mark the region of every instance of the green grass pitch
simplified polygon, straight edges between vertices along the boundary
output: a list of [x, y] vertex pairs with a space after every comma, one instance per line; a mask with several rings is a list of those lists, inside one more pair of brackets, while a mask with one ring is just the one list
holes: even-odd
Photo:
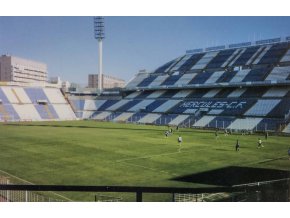
[[[208, 184], [202, 184], [175, 180], [175, 178], [230, 166], [248, 167], [286, 170], [290, 170], [290, 162], [287, 156], [287, 151], [289, 146], [289, 137], [277, 136], [270, 136], [266, 142], [263, 135], [233, 135], [225, 136], [220, 132], [217, 140], [213, 131], [185, 129], [179, 129], [179, 133], [175, 131], [172, 135], [165, 139], [164, 132], [169, 127], [87, 121], [66, 121], [64, 122], [44, 122], [14, 123], [0, 124], [0, 175], [4, 176], [9, 174], [35, 184], [72, 185], [103, 185], [148, 186], [195, 187], [211, 186]], [[60, 193], [64, 196], [75, 201], [94, 201], [94, 193]], [[170, 200], [170, 195], [149, 195], [144, 195], [144, 200], [153, 201], [163, 201]], [[135, 195], [126, 193], [107, 194], [121, 197], [126, 201], [135, 201]], [[264, 148], [257, 149], [257, 143], [259, 136], [264, 141]], [[183, 137], [183, 142], [179, 153], [177, 138], [179, 134]], [[235, 144], [237, 138], [241, 145], [239, 153], [235, 151]]]

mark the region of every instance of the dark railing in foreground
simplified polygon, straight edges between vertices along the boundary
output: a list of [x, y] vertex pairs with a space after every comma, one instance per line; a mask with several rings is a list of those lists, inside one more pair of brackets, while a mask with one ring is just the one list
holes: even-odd
[[229, 193], [240, 192], [254, 192], [263, 190], [263, 186], [259, 186], [227, 187], [218, 187], [196, 188], [188, 188], [166, 187], [146, 187], [124, 186], [77, 186], [55, 185], [18, 185], [0, 184], [0, 190], [6, 190], [29, 191], [51, 191], [74, 192], [119, 192], [136, 193], [136, 202], [142, 202], [142, 197], [143, 193], [167, 193], [171, 194], [178, 193], [190, 193], [194, 194], [209, 193], [214, 193], [225, 192]]

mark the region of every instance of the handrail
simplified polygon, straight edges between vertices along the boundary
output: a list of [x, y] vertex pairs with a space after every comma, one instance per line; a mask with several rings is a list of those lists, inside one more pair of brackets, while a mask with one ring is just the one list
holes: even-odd
[[18, 185], [4, 184], [0, 184], [0, 190], [20, 190], [25, 191], [23, 190], [30, 191], [52, 191], [75, 192], [127, 192], [136, 193], [136, 202], [142, 202], [142, 193], [191, 193], [195, 194], [206, 193], [231, 192], [240, 192], [257, 191], [261, 191], [263, 187], [262, 186], [238, 187], [203, 187], [199, 188], [165, 187], [150, 187], [128, 186], [78, 186], [56, 185]]

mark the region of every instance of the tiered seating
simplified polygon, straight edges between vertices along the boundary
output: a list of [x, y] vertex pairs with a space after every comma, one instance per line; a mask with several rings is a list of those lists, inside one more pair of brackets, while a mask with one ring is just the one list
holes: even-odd
[[184, 72], [186, 72], [190, 70], [204, 55], [204, 53], [202, 54], [194, 54], [189, 57], [183, 64], [183, 65], [180, 66], [178, 70], [179, 71], [183, 73]]
[[0, 103], [3, 104], [9, 104], [10, 103], [8, 99], [2, 89], [0, 87]]
[[283, 130], [284, 133], [290, 133], [290, 122]]
[[113, 105], [119, 101], [117, 100], [105, 100], [107, 101], [103, 103], [98, 109], [100, 111], [105, 111], [106, 110]]
[[147, 77], [141, 81], [138, 85], [135, 86], [139, 87], [146, 87], [150, 85], [157, 77], [156, 75], [152, 76]]
[[99, 112], [97, 113], [92, 115], [91, 119], [98, 120], [104, 120], [109, 116], [113, 113], [112, 112], [108, 112], [104, 111], [106, 112]]
[[237, 88], [233, 90], [228, 96], [230, 98], [237, 98], [241, 96], [247, 89], [245, 88]]
[[60, 89], [48, 88], [42, 90], [44, 91], [44, 92], [50, 102], [56, 104], [65, 104], [67, 103], [62, 94], [61, 93]]
[[233, 62], [229, 65], [232, 66], [242, 66], [247, 64], [250, 60], [256, 53], [259, 49], [261, 47], [256, 46], [254, 47], [250, 47], [243, 50], [235, 60], [233, 60]]
[[39, 100], [43, 100], [49, 102], [50, 102], [43, 90], [42, 88], [26, 88], [24, 89], [26, 93], [30, 99], [32, 103], [38, 103]]
[[217, 56], [219, 52], [215, 51], [216, 52], [209, 52], [207, 53], [194, 65], [193, 66], [191, 69], [191, 70], [204, 69], [211, 61], [212, 60]]
[[273, 81], [286, 80], [287, 80], [290, 74], [290, 67], [288, 66], [286, 67], [275, 67], [268, 76], [265, 80]]
[[215, 83], [224, 73], [224, 71], [218, 71], [214, 72], [211, 76], [210, 78], [205, 81], [205, 84]]
[[136, 91], [134, 92], [133, 92], [125, 97], [127, 99], [132, 99], [137, 97], [140, 93], [141, 92]]
[[133, 78], [134, 79], [130, 81], [126, 86], [128, 88], [134, 88], [139, 84], [146, 78], [148, 77], [148, 74], [137, 74], [137, 76]]
[[247, 76], [250, 71], [250, 69], [244, 69], [246, 70], [241, 70], [236, 73], [234, 77], [232, 77], [232, 79], [228, 82], [232, 83], [235, 83], [242, 82], [245, 77]]
[[248, 110], [245, 114], [247, 116], [267, 116], [267, 114], [271, 112], [273, 109], [280, 101], [279, 99], [271, 99], [267, 100], [258, 100], [258, 102]]
[[208, 94], [208, 89], [196, 89], [192, 91], [186, 98], [190, 99], [191, 98], [199, 98], [203, 97], [207, 92]]
[[262, 118], [247, 118], [243, 119], [237, 119], [232, 122], [227, 128], [231, 129], [240, 130], [254, 130], [257, 125], [264, 119]]
[[250, 87], [246, 89], [239, 97], [244, 98], [259, 98], [263, 96], [264, 94], [268, 89], [267, 87]]
[[81, 111], [85, 110], [85, 107], [84, 106], [87, 101], [90, 101], [88, 100], [79, 100], [73, 99], [75, 100], [70, 100], [70, 103], [73, 108], [74, 108], [74, 111]]
[[160, 98], [172, 98], [176, 93], [177, 95], [178, 90], [169, 90], [167, 91], [160, 96]]
[[97, 100], [99, 101], [91, 100], [86, 100], [84, 107], [85, 110], [88, 110], [92, 111], [97, 110], [107, 101], [105, 100]]
[[169, 122], [169, 125], [172, 125], [177, 126], [184, 122], [187, 118], [189, 118], [190, 115], [179, 115], [177, 116], [172, 120]]
[[150, 124], [154, 123], [157, 119], [161, 117], [161, 114], [156, 114], [150, 113], [148, 114], [147, 114], [139, 120], [137, 121], [140, 123]]
[[283, 62], [281, 63], [286, 62], [290, 62], [290, 49], [288, 49], [287, 53], [284, 55], [280, 62]]
[[21, 120], [25, 120], [36, 121], [42, 120], [42, 119], [38, 112], [34, 106], [33, 104], [27, 104], [19, 105], [21, 104], [16, 104], [12, 106], [21, 119]]
[[174, 75], [167, 77], [166, 80], [165, 79], [161, 85], [164, 86], [168, 86], [173, 85], [183, 76], [181, 75]]
[[160, 106], [166, 102], [166, 100], [155, 100], [155, 101], [148, 105], [145, 110], [147, 111], [145, 112], [152, 112]]
[[280, 104], [277, 104], [267, 116], [270, 117], [284, 118], [286, 114], [288, 114], [290, 110], [290, 99], [288, 98], [284, 99], [283, 99], [278, 103]]
[[204, 73], [200, 73], [195, 76], [188, 84], [203, 84], [212, 76], [213, 72], [202, 72]]
[[[165, 64], [150, 74], [140, 73], [132, 80], [127, 85], [123, 92], [125, 97], [120, 100], [96, 100], [96, 102], [103, 101], [97, 105], [92, 103], [84, 111], [88, 114], [94, 111], [106, 112], [89, 115], [101, 119], [126, 122], [136, 122], [163, 125], [192, 125], [196, 127], [228, 128], [241, 130], [245, 129], [256, 130], [275, 130], [284, 121], [289, 118], [290, 110], [290, 60], [290, 40], [281, 43], [278, 38], [269, 40], [261, 40], [254, 43], [246, 43], [213, 47], [202, 50], [193, 50], [178, 58]], [[12, 101], [17, 101], [16, 96]], [[84, 108], [89, 104], [84, 103]], [[75, 106], [78, 110], [81, 106]], [[13, 99], [8, 98], [8, 102]]]
[[228, 117], [216, 116], [215, 118], [210, 121], [207, 125], [209, 126], [207, 127], [216, 128], [225, 129], [229, 127], [231, 124], [236, 118], [232, 117]]
[[147, 96], [147, 98], [157, 98], [164, 94], [166, 91], [164, 90], [160, 90], [156, 91]]
[[234, 49], [230, 49], [228, 50], [220, 51], [209, 63], [207, 66], [208, 69], [213, 68], [220, 68], [223, 64], [225, 62], [230, 58], [235, 51]]
[[237, 73], [237, 71], [225, 71], [216, 81], [216, 83], [229, 83]]
[[183, 85], [187, 85], [197, 74], [198, 73], [190, 73], [186, 74], [182, 75], [182, 77], [174, 84], [179, 87]]
[[[223, 88], [225, 89], [220, 89], [220, 91], [213, 97], [218, 98], [226, 98], [236, 89], [234, 88]], [[238, 97], [240, 96], [235, 96]]]
[[182, 101], [180, 100], [169, 100], [165, 102], [160, 106], [154, 110], [152, 111], [155, 112], [159, 112], [163, 113], [167, 112], [170, 108], [172, 108], [178, 104], [178, 103]]
[[147, 106], [154, 102], [156, 100], [147, 99], [149, 100], [145, 99], [147, 100], [144, 100], [138, 103], [129, 109], [128, 110], [128, 111], [133, 112], [137, 112], [141, 110], [145, 110]]
[[205, 98], [213, 98], [216, 94], [220, 92], [221, 89], [211, 89], [204, 95], [202, 96]]
[[281, 44], [276, 44], [271, 47], [258, 63], [259, 64], [275, 64], [279, 62], [280, 60], [284, 55], [288, 49], [288, 44], [286, 43], [279, 43]]
[[118, 111], [128, 111], [133, 107], [141, 102], [143, 100], [131, 100], [122, 106], [118, 108]]
[[290, 87], [273, 87], [268, 90], [267, 91], [263, 96], [264, 98], [271, 97], [271, 98], [276, 97], [283, 97], [287, 95], [288, 92], [289, 94], [290, 88]]
[[255, 130], [262, 131], [275, 131], [279, 130], [279, 131], [283, 130], [281, 128], [281, 124], [284, 123], [284, 119], [278, 119], [268, 118], [264, 118], [255, 128], [257, 129]]
[[155, 124], [158, 125], [167, 125], [177, 117], [179, 115], [170, 114], [166, 115], [168, 114], [164, 114], [162, 115], [157, 119], [155, 120]]
[[35, 107], [39, 114], [41, 118], [45, 120], [46, 119], [57, 119], [59, 118], [54, 108], [50, 105], [35, 105]]
[[255, 60], [251, 63], [254, 64], [258, 64], [264, 56], [270, 49], [272, 46], [273, 45], [268, 45], [265, 47], [261, 47], [261, 48], [260, 52], [258, 49], [258, 53]]
[[165, 64], [154, 71], [155, 74], [158, 74], [165, 73], [170, 69], [177, 63], [177, 59], [180, 59], [178, 58]]
[[158, 76], [147, 86], [152, 87], [159, 86], [168, 78], [172, 78], [168, 75], [160, 75], [162, 76]]
[[75, 119], [75, 115], [71, 108], [72, 107], [70, 107], [66, 104], [56, 104], [54, 105], [53, 106], [53, 107], [58, 115], [61, 119], [62, 120], [70, 120]]
[[123, 112], [125, 113], [122, 113], [118, 116], [113, 119], [115, 121], [120, 122], [124, 122], [128, 120], [133, 114], [134, 113], [129, 113]]
[[[71, 105], [67, 102], [62, 94], [59, 89], [53, 88], [36, 88], [30, 87], [8, 86], [2, 86], [0, 89], [0, 102], [1, 106], [0, 111], [0, 120], [4, 120], [17, 121], [29, 120], [33, 121], [50, 120], [72, 120], [76, 119], [76, 116], [72, 109]], [[77, 109], [83, 110], [83, 106], [81, 106]], [[78, 106], [76, 103], [76, 107]]]
[[260, 68], [262, 69], [254, 69], [249, 72], [244, 78], [242, 81], [243, 82], [248, 82], [259, 81], [263, 81], [265, 78], [269, 73], [269, 69], [265, 68]]
[[215, 116], [204, 116], [192, 125], [194, 126], [192, 127], [209, 127], [208, 125], [211, 121], [215, 119]]
[[192, 91], [190, 90], [180, 90], [182, 91], [178, 91], [173, 97], [174, 98], [184, 98], [188, 96]]
[[4, 105], [0, 104], [0, 120], [18, 121], [22, 120], [21, 119], [15, 110], [12, 105], [8, 104]]
[[134, 113], [130, 118], [128, 121], [135, 123], [142, 119], [143, 117], [147, 115], [147, 113], [142, 113], [136, 112], [138, 113]]
[[115, 111], [119, 109], [119, 108], [123, 106], [129, 102], [130, 102], [130, 100], [124, 99], [122, 100], [120, 100], [110, 106], [106, 108], [106, 110], [111, 111]]

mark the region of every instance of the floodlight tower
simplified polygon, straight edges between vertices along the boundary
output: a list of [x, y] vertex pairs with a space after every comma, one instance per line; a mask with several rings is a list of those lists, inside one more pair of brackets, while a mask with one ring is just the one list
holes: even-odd
[[103, 88], [102, 79], [102, 64], [103, 66], [102, 61], [102, 42], [105, 37], [104, 28], [104, 17], [94, 17], [94, 38], [98, 40], [99, 52], [99, 60], [98, 58], [99, 64], [99, 70], [98, 83], [98, 87], [101, 94], [102, 91], [102, 86]]

